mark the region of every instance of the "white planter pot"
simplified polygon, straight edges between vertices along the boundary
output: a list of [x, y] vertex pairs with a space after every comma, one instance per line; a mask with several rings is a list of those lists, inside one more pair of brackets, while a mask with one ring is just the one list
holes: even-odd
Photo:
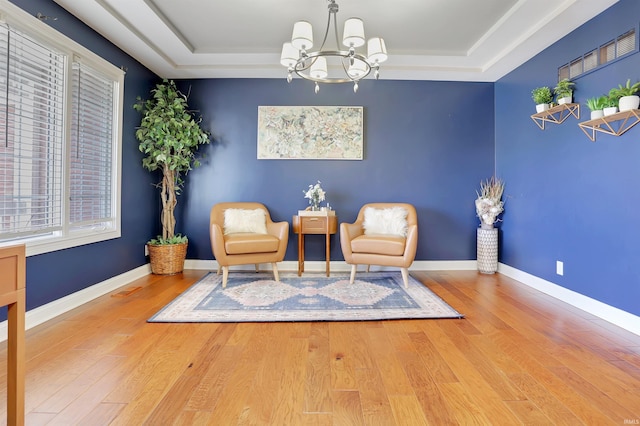
[[604, 115], [604, 111], [602, 110], [594, 110], [596, 111], [591, 111], [591, 115], [590, 116], [591, 120], [599, 118], [602, 118]]
[[572, 96], [568, 96], [566, 97], [558, 98], [557, 100], [559, 105], [564, 104], [571, 103], [572, 101]]
[[617, 112], [617, 107], [607, 107], [603, 109], [604, 116], [606, 116], [614, 114]]
[[634, 95], [629, 96], [625, 96], [620, 98], [619, 103], [619, 111], [625, 111], [637, 109], [640, 105], [640, 96]]
[[536, 112], [539, 113], [547, 110], [551, 107], [550, 106], [549, 104], [537, 104], [536, 107]]

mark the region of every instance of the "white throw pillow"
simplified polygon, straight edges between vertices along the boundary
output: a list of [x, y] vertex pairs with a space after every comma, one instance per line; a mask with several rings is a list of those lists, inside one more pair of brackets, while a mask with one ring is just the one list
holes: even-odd
[[266, 223], [266, 215], [264, 209], [256, 209], [252, 210], [248, 209], [241, 209], [229, 208], [224, 211], [224, 233], [225, 235], [233, 233], [252, 233], [267, 234]]
[[382, 209], [367, 207], [364, 212], [364, 221], [363, 225], [365, 235], [379, 234], [386, 235], [393, 235], [406, 237], [407, 233], [407, 217], [408, 213], [406, 209], [401, 207], [394, 207]]

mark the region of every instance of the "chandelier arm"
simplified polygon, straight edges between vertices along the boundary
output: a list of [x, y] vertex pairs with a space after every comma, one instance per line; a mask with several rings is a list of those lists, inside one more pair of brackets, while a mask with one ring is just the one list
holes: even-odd
[[[350, 75], [346, 74], [346, 78], [316, 78], [305, 72], [311, 67], [305, 65], [303, 60], [299, 60], [294, 67], [294, 72], [301, 78], [311, 81], [323, 83], [347, 83], [359, 81], [367, 76], [372, 71], [372, 67], [367, 61], [365, 56], [357, 52], [352, 56], [356, 59], [363, 62], [366, 66], [365, 70], [360, 78], [355, 81]], [[350, 56], [350, 52], [338, 50], [336, 51], [320, 51], [308, 53], [307, 59], [311, 59], [315, 60], [318, 57], [334, 57], [341, 58], [341, 60], [348, 59]]]

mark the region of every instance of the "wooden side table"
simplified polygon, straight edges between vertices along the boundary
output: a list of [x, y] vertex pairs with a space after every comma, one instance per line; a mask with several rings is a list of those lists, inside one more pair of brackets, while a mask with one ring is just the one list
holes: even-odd
[[8, 306], [7, 386], [7, 425], [24, 425], [25, 381], [25, 286], [26, 274], [25, 245], [0, 248], [0, 306]]
[[294, 232], [298, 235], [298, 277], [304, 272], [304, 262], [305, 258], [304, 247], [304, 239], [306, 234], [325, 234], [326, 252], [325, 256], [326, 262], [326, 276], [330, 277], [330, 235], [337, 233], [337, 217], [334, 211], [321, 211], [317, 212], [307, 211], [299, 211], [298, 215], [294, 215], [292, 220]]

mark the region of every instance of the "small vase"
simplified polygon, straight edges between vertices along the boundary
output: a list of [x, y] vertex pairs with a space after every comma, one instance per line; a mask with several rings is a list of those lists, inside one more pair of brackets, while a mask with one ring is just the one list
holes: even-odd
[[320, 209], [319, 204], [312, 204], [311, 206], [311, 210], [314, 211], [320, 211]]

